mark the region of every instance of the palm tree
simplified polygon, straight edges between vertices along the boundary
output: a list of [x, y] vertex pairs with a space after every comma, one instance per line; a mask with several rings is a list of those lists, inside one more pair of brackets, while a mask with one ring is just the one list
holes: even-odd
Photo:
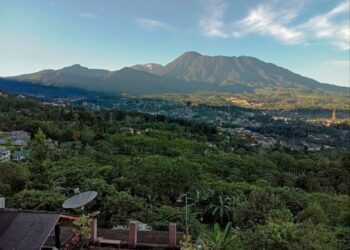
[[149, 210], [152, 211], [156, 208], [156, 206], [157, 196], [155, 195], [147, 194], [146, 198], [143, 204], [144, 208]]
[[224, 198], [220, 195], [218, 198], [218, 203], [210, 203], [208, 207], [207, 208], [208, 211], [211, 211], [211, 214], [215, 217], [219, 217], [220, 219], [220, 224], [223, 225], [224, 219], [227, 218], [229, 219], [231, 217], [232, 209], [232, 201], [231, 197], [224, 197]]
[[197, 242], [197, 246], [200, 246], [206, 250], [229, 250], [234, 248], [235, 239], [235, 235], [232, 232], [231, 227], [231, 223], [227, 224], [224, 230], [223, 231], [220, 227], [217, 223], [214, 225], [214, 229], [212, 234], [202, 234], [199, 238]]

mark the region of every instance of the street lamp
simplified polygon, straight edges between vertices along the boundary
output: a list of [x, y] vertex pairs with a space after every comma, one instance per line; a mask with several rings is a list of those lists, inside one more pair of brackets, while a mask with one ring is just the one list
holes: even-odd
[[185, 223], [186, 235], [188, 235], [188, 201], [189, 199], [187, 194], [185, 194], [187, 193], [180, 195], [176, 201], [180, 203], [183, 202], [183, 198], [184, 198], [185, 204]]

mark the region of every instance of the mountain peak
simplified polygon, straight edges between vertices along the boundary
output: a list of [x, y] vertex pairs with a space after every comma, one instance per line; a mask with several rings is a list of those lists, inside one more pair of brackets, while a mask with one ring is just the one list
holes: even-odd
[[162, 68], [163, 66], [163, 65], [155, 63], [149, 63], [145, 64], [139, 64], [132, 66], [131, 67], [131, 68], [136, 70], [149, 72], [152, 73], [155, 71], [156, 71]]
[[80, 65], [82, 64], [73, 64], [73, 65], [65, 67], [62, 69], [67, 68], [78, 68], [76, 69], [81, 68], [87, 68]]
[[84, 67], [79, 64], [73, 64], [73, 65], [62, 68], [61, 71], [72, 73], [80, 72], [81, 71], [88, 70], [88, 68]]
[[198, 52], [194, 51], [189, 51], [184, 53], [179, 57], [195, 57], [204, 56]]

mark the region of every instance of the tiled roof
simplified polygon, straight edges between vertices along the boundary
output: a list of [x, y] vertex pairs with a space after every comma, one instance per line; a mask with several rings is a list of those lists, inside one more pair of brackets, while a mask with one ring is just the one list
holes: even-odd
[[39, 250], [43, 245], [59, 219], [59, 214], [42, 212], [24, 211], [18, 210], [0, 209], [0, 250], [7, 250], [11, 249], [22, 250]]
[[28, 153], [27, 151], [17, 151], [13, 153], [13, 156], [18, 157], [27, 157]]

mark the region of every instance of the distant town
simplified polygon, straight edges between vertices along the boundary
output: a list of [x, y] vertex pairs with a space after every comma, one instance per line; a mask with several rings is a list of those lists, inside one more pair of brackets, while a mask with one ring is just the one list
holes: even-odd
[[[213, 106], [202, 104], [193, 104], [189, 101], [185, 103], [178, 103], [164, 100], [145, 98], [133, 98], [126, 96], [104, 97], [94, 97], [74, 96], [55, 98], [40, 96], [41, 101], [46, 105], [60, 106], [71, 105], [79, 105], [97, 111], [101, 109], [116, 109], [124, 111], [132, 111], [151, 114], [157, 116], [164, 116], [175, 119], [192, 120], [209, 124], [215, 125], [222, 134], [228, 137], [239, 137], [248, 141], [251, 147], [271, 148], [277, 146], [288, 147], [293, 150], [318, 151], [322, 149], [339, 148], [350, 148], [350, 142], [346, 138], [350, 138], [350, 133], [349, 126], [344, 126], [348, 120], [348, 112], [340, 110], [294, 110], [290, 111], [243, 108], [234, 105], [228, 106]], [[24, 143], [22, 140], [13, 143]], [[27, 97], [20, 95], [21, 99]]]

